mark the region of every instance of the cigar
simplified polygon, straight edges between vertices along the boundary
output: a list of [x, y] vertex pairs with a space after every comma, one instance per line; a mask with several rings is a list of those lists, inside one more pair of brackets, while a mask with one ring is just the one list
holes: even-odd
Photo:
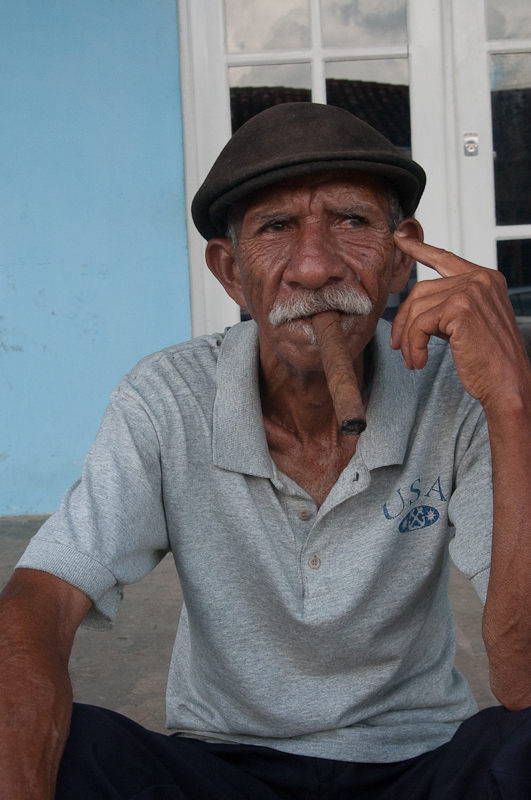
[[313, 326], [315, 331], [329, 390], [341, 433], [349, 435], [359, 435], [365, 430], [366, 426], [365, 412], [351, 358], [341, 326], [341, 314], [336, 311], [326, 311], [312, 317]]

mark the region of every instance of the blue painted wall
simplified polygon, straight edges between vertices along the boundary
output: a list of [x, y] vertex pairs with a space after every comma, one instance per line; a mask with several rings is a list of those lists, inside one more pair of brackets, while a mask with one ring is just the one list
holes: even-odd
[[84, 456], [96, 432], [112, 386], [145, 354], [190, 337], [189, 290], [186, 244], [176, 0], [3, 0], [0, 13], [0, 515], [53, 512], [67, 486], [78, 477]]

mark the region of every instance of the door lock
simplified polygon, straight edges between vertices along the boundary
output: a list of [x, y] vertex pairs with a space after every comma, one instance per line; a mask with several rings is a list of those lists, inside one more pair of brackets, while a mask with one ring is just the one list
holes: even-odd
[[468, 132], [463, 134], [464, 144], [464, 155], [468, 157], [477, 156], [478, 154], [478, 133], [473, 133]]

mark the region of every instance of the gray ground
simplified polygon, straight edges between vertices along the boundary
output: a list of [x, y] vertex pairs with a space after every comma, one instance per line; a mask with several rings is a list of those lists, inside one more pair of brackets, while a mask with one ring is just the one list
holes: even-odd
[[[151, 574], [138, 584], [126, 588], [125, 598], [115, 626], [110, 632], [97, 632], [81, 629], [77, 634], [70, 664], [75, 700], [108, 707], [126, 715], [153, 730], [164, 731], [164, 706], [166, 677], [182, 602], [180, 587], [172, 558], [168, 555]], [[453, 569], [451, 577], [451, 594], [456, 624], [458, 646], [456, 664], [468, 679], [480, 708], [496, 703], [488, 685], [488, 665], [480, 631], [482, 606], [474, 590], [457, 570]], [[0, 517], [0, 587], [6, 583], [27, 542], [45, 520], [45, 515], [19, 517]]]

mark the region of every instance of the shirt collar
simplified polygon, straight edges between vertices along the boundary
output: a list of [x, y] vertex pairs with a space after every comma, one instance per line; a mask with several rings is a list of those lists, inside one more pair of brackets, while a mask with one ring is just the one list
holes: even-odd
[[273, 478], [273, 466], [266, 440], [259, 391], [259, 353], [258, 328], [253, 320], [233, 326], [227, 331], [221, 345], [217, 368], [217, 389], [214, 406], [213, 431], [213, 464], [228, 470], [269, 478]]
[[[258, 328], [253, 321], [238, 324], [228, 330], [221, 345], [217, 368], [217, 389], [214, 407], [213, 428], [213, 463], [224, 469], [272, 479], [275, 473], [268, 448], [263, 423], [259, 389], [259, 355]], [[381, 320], [373, 340], [375, 365], [372, 390], [367, 412], [367, 429], [360, 437], [356, 455], [361, 455], [368, 469], [403, 462], [416, 413], [417, 397], [414, 374], [405, 369], [401, 353], [389, 348], [390, 325]]]

